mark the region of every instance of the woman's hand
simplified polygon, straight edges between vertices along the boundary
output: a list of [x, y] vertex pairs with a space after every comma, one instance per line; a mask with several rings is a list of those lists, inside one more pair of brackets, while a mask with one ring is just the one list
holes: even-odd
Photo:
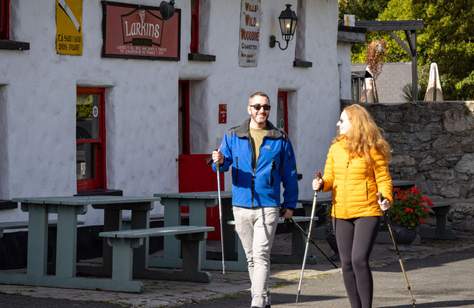
[[314, 191], [318, 191], [322, 189], [323, 185], [323, 181], [321, 177], [319, 176], [318, 176], [314, 179], [313, 179], [312, 183], [312, 187]]
[[387, 211], [391, 206], [391, 204], [389, 200], [388, 199], [384, 199], [381, 193], [379, 192], [377, 193], [378, 203], [380, 207], [383, 212]]

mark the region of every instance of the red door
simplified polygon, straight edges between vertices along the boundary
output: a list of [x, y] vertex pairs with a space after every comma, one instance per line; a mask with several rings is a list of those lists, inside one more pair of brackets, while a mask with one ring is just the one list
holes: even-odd
[[[179, 81], [179, 122], [180, 153], [178, 161], [179, 192], [192, 192], [217, 191], [217, 178], [216, 173], [212, 171], [211, 167], [208, 163], [211, 154], [192, 154], [190, 148], [190, 118], [189, 114], [190, 96], [190, 82], [186, 80]], [[219, 216], [218, 207], [207, 208], [207, 224], [214, 227], [216, 231], [212, 232], [208, 234], [208, 239], [215, 240], [220, 240]], [[220, 181], [221, 189], [224, 190], [224, 178], [221, 173]], [[181, 213], [186, 213], [188, 209], [183, 209]]]

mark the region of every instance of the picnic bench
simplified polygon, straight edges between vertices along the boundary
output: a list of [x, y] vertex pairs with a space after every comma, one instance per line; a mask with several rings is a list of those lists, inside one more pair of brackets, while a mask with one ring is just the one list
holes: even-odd
[[[288, 224], [283, 217], [280, 217], [278, 223], [280, 225], [286, 223], [291, 232], [291, 252], [289, 255], [277, 254], [271, 254], [271, 262], [277, 264], [300, 264], [304, 254], [306, 239], [304, 235], [292, 224]], [[306, 216], [293, 216], [292, 218], [294, 222], [299, 224], [305, 230], [312, 217]], [[243, 248], [240, 244], [238, 247], [238, 258], [237, 262], [240, 262], [244, 267], [247, 264], [245, 254]], [[227, 223], [228, 225], [235, 226], [235, 221], [230, 219]], [[317, 221], [319, 219], [315, 216], [313, 221]]]
[[[208, 232], [214, 231], [214, 227], [198, 226], [176, 226], [168, 227], [102, 232], [98, 235], [107, 239], [107, 243], [113, 248], [112, 263], [112, 279], [117, 285], [121, 285], [130, 292], [141, 292], [143, 288], [143, 284], [138, 281], [133, 281], [133, 278], [139, 278], [163, 280], [171, 280], [201, 282], [210, 282], [211, 277], [209, 273], [201, 271], [201, 258], [199, 242], [205, 239]], [[151, 269], [144, 263], [141, 268], [133, 267], [133, 250], [143, 245], [145, 239], [150, 237], [167, 236], [173, 235], [182, 243], [182, 251], [183, 263], [182, 270], [173, 270]]]
[[420, 228], [420, 237], [424, 239], [434, 239], [449, 240], [456, 239], [456, 236], [453, 231], [446, 228], [447, 215], [450, 209], [452, 201], [448, 199], [442, 200], [433, 200], [433, 204], [430, 210], [434, 214], [436, 223], [435, 228]]
[[[29, 228], [28, 227], [28, 221], [9, 221], [5, 222], [0, 222], [0, 238], [2, 238], [4, 233], [4, 230], [23, 229]], [[49, 220], [48, 223], [49, 226], [56, 226], [57, 224], [57, 220]], [[79, 225], [84, 223], [80, 221], [79, 221], [76, 223]]]

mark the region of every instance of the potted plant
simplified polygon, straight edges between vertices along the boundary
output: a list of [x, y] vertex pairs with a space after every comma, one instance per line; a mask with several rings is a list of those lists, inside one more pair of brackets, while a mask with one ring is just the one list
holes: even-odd
[[416, 238], [416, 230], [419, 225], [424, 223], [430, 212], [430, 208], [433, 204], [430, 198], [422, 194], [420, 190], [415, 185], [412, 188], [403, 190], [398, 188], [394, 188], [394, 200], [389, 212], [390, 218], [394, 225], [395, 236], [397, 237], [397, 242], [401, 244], [409, 244]]

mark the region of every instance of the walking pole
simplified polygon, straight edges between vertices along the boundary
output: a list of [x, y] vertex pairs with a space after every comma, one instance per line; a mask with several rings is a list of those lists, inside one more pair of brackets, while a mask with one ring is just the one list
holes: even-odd
[[223, 229], [222, 208], [221, 194], [220, 179], [220, 169], [218, 161], [216, 164], [217, 183], [218, 201], [219, 212], [220, 232], [221, 249], [222, 263], [222, 274], [225, 274], [225, 266], [224, 247], [224, 242], [223, 235], [224, 231]]
[[[412, 303], [412, 307], [416, 307], [416, 301], [412, 292], [412, 289], [408, 279], [407, 273], [406, 273], [401, 255], [392, 230], [390, 219], [387, 212], [385, 210], [383, 214], [383, 215], [386, 226], [387, 225], [390, 236], [391, 239], [395, 250], [398, 257], [398, 259], [404, 278], [406, 282], [408, 291], [411, 297]], [[377, 194], [379, 201], [383, 201], [383, 197], [381, 193], [377, 193]]]
[[[317, 199], [317, 191], [314, 192], [311, 214], [311, 215], [308, 233], [306, 240], [306, 242], [303, 260], [299, 280], [297, 293], [296, 298], [296, 303], [298, 303], [299, 296], [301, 292], [301, 287], [306, 261], [309, 245], [309, 240], [311, 236], [312, 227], [315, 214]], [[319, 178], [321, 177], [320, 173], [318, 173], [317, 177]]]
[[308, 237], [308, 235], [300, 225], [295, 221], [291, 218], [288, 220], [293, 223], [302, 234], [304, 235], [305, 239], [310, 241], [321, 253], [334, 267], [334, 268], [338, 268], [338, 267], [323, 250], [317, 244], [314, 240]]

